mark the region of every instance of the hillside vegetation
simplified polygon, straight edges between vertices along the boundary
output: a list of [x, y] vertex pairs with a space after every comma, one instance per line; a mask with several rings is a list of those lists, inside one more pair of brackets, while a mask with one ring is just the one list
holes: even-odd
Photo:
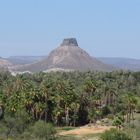
[[[136, 125], [139, 121], [138, 116], [136, 120], [135, 114], [140, 112], [140, 72], [126, 72], [122, 71], [104, 72], [79, 72], [77, 71], [73, 72], [59, 72], [41, 73], [43, 72], [32, 74], [27, 73], [13, 76], [8, 72], [0, 72], [0, 135], [1, 139], [28, 140], [28, 139], [32, 140], [43, 139], [45, 140], [62, 139], [57, 130], [55, 130], [54, 126], [58, 128], [66, 126], [69, 127], [78, 127], [89, 124], [90, 126], [103, 125], [108, 126], [113, 125], [119, 130], [125, 129], [128, 133], [129, 129], [127, 128], [137, 127]], [[135, 133], [135, 139], [138, 139], [139, 137], [137, 133]]]

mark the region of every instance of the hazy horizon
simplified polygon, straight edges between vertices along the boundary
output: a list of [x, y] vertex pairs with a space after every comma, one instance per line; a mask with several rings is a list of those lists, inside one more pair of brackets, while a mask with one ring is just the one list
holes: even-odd
[[108, 0], [104, 1], [104, 0], [97, 1], [89, 0], [75, 0], [66, 0], [53, 1], [43, 0], [40, 1], [36, 0], [26, 0], [22, 1], [16, 0], [7, 0], [3, 1], [0, 1], [0, 57], [19, 56], [41, 56], [48, 55], [50, 51], [59, 46], [65, 37], [66, 38], [73, 37], [77, 39], [79, 46], [80, 47], [88, 52], [91, 56], [100, 57], [116, 57], [131, 58], [140, 59], [140, 54], [139, 56], [140, 48], [140, 17], [139, 19], [140, 11], [140, 1], [136, 0], [132, 1], [133, 0], [120, 0], [116, 1]]
[[[128, 59], [126, 60], [131, 59], [140, 60], [140, 58], [124, 57], [110, 56], [95, 56], [97, 57], [90, 55], [91, 57], [100, 58], [112, 58], [116, 59], [114, 58], [119, 59], [119, 58], [122, 59]], [[45, 54], [47, 55], [14, 55], [3, 57], [1, 58], [7, 58], [5, 59], [12, 57], [46, 57], [50, 54]], [[0, 55], [0, 57], [1, 57], [1, 56]]]

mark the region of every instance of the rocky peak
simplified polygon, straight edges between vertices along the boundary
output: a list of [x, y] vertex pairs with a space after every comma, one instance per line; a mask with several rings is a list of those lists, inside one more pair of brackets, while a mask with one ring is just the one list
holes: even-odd
[[13, 68], [14, 71], [25, 71], [36, 72], [52, 70], [56, 70], [60, 69], [65, 70], [70, 70], [87, 71], [91, 70], [100, 71], [109, 71], [113, 69], [112, 66], [109, 66], [101, 62], [96, 59], [91, 57], [88, 53], [79, 47], [76, 39], [74, 38], [66, 38], [68, 39], [64, 39], [61, 45], [52, 51], [51, 52], [48, 56], [48, 57], [38, 62], [34, 63], [30, 65], [22, 66], [18, 68]]
[[66, 38], [68, 39], [64, 39], [61, 45], [62, 46], [78, 46], [77, 40], [74, 38]]

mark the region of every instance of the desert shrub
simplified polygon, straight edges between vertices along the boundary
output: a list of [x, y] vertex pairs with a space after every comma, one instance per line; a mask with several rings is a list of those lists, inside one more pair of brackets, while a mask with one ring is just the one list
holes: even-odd
[[118, 115], [114, 118], [113, 123], [113, 125], [117, 127], [119, 129], [121, 129], [122, 126], [123, 128], [124, 122], [123, 116], [119, 115]]
[[8, 113], [6, 112], [4, 117], [3, 124], [4, 132], [3, 130], [4, 135], [8, 138], [11, 137], [15, 138], [18, 136], [16, 135], [22, 134], [29, 125], [29, 123], [30, 119], [28, 114], [24, 109], [22, 110], [17, 110], [17, 112], [13, 115], [8, 115]]
[[125, 133], [121, 131], [119, 131], [116, 129], [110, 129], [112, 130], [105, 131], [101, 136], [100, 140], [132, 140], [132, 138]]
[[37, 138], [43, 140], [55, 140], [56, 139], [55, 134], [56, 132], [52, 124], [47, 124], [43, 121], [39, 121], [35, 123], [32, 130], [33, 131], [33, 135]]

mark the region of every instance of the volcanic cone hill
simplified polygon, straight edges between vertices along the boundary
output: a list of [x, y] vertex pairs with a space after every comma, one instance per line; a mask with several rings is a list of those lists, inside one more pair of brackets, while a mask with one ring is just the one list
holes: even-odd
[[14, 70], [22, 72], [26, 71], [35, 72], [55, 70], [74, 70], [85, 71], [89, 70], [106, 71], [110, 71], [114, 69], [112, 66], [105, 64], [101, 62], [95, 58], [91, 57], [88, 53], [79, 47], [76, 39], [74, 38], [67, 38], [69, 39], [64, 39], [60, 46], [52, 51], [48, 56], [48, 57], [38, 62], [28, 65], [26, 65], [14, 68]]

